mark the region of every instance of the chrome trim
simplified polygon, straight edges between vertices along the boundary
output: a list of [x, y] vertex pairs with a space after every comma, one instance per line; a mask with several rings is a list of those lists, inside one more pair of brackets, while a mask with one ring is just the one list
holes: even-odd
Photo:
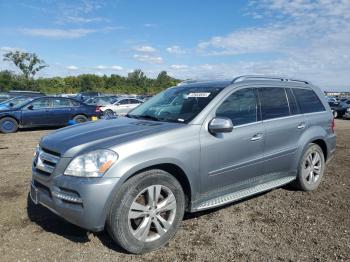
[[[37, 159], [36, 163], [34, 167], [39, 170], [52, 174], [54, 170], [60, 159], [60, 157], [53, 155], [50, 154], [45, 152], [41, 149], [40, 148], [37, 154]], [[52, 164], [51, 165], [46, 163], [44, 162], [48, 162]]]

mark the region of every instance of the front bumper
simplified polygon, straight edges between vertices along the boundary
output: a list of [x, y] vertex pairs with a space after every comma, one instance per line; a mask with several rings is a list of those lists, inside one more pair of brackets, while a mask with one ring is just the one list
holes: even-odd
[[33, 168], [33, 173], [30, 192], [32, 200], [35, 204], [40, 204], [66, 220], [76, 225], [91, 231], [100, 231], [104, 229], [105, 221], [114, 194], [113, 193], [119, 180], [118, 178], [87, 178], [73, 177], [62, 175], [55, 175], [49, 178], [37, 173]]

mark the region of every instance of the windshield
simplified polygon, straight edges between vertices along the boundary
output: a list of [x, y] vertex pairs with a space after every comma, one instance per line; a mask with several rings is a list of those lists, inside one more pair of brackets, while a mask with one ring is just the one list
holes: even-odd
[[15, 97], [17, 98], [13, 98], [6, 101], [2, 103], [0, 103], [0, 107], [15, 108], [19, 107], [20, 106], [29, 100], [27, 99], [29, 98], [23, 97]]
[[223, 88], [215, 88], [195, 86], [196, 87], [178, 86], [167, 89], [154, 97], [148, 100], [130, 112], [127, 116], [130, 117], [172, 122], [187, 123], [196, 117], [207, 105]]

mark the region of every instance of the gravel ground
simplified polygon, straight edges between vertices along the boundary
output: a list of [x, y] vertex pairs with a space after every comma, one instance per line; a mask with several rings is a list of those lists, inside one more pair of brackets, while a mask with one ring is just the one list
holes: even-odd
[[28, 187], [31, 175], [31, 160], [34, 148], [41, 136], [47, 134], [50, 130], [30, 130], [8, 135], [0, 134], [0, 247], [1, 261], [155, 261], [269, 261], [273, 260], [290, 261], [350, 261], [350, 120], [336, 120], [337, 144], [336, 156], [327, 166], [324, 179], [317, 191], [308, 193], [282, 188], [230, 205], [207, 212], [186, 215], [181, 227], [176, 236], [165, 248], [145, 255], [138, 256], [127, 254], [112, 242], [106, 232], [92, 234], [66, 222], [42, 207], [34, 206], [28, 199]]

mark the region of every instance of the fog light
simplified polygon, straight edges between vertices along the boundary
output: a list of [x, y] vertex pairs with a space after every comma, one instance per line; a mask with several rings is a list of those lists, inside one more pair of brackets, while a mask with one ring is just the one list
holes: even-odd
[[53, 191], [52, 194], [54, 196], [57, 198], [58, 198], [65, 201], [76, 203], [82, 204], [82, 199], [79, 197], [75, 197], [70, 195], [55, 191]]

